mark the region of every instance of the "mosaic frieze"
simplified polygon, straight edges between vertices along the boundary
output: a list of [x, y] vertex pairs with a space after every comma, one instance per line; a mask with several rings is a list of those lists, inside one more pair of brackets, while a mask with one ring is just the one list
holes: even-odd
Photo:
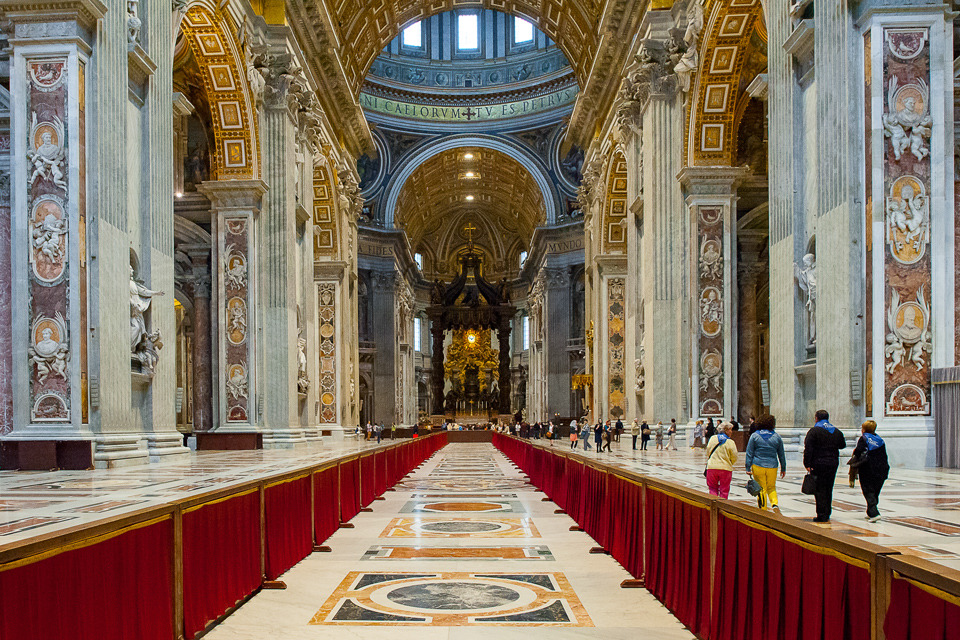
[[319, 382], [320, 422], [324, 424], [331, 424], [337, 422], [336, 360], [336, 285], [332, 283], [320, 283], [318, 287], [319, 337], [319, 349], [320, 371]]
[[928, 28], [884, 28], [883, 49], [883, 87], [884, 109], [881, 117], [884, 135], [883, 148], [884, 276], [885, 320], [884, 369], [884, 391], [886, 415], [929, 415], [930, 378], [929, 374], [932, 349], [931, 309], [930, 210], [931, 163], [929, 143], [933, 130], [929, 92], [930, 58]]
[[70, 315], [71, 284], [69, 270], [70, 233], [76, 233], [69, 223], [68, 204], [68, 132], [66, 123], [68, 104], [68, 62], [65, 58], [27, 60], [26, 115], [30, 125], [26, 133], [27, 204], [29, 258], [28, 285], [30, 298], [29, 329], [31, 338], [29, 348], [31, 421], [68, 423], [71, 419], [71, 383], [68, 365], [71, 350]]
[[716, 206], [698, 206], [696, 222], [698, 253], [696, 270], [698, 285], [698, 320], [699, 328], [697, 340], [698, 360], [698, 391], [699, 405], [698, 412], [700, 416], [724, 416], [724, 297], [725, 293], [723, 277], [724, 258], [723, 249], [723, 208]]
[[621, 278], [611, 278], [608, 282], [608, 361], [607, 365], [608, 381], [608, 412], [611, 417], [617, 418], [625, 415], [625, 365], [624, 360], [625, 346], [625, 302], [624, 298], [625, 280]]

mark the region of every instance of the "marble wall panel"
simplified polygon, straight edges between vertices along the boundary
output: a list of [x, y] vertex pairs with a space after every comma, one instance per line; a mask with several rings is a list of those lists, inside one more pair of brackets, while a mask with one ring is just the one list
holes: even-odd
[[699, 416], [725, 416], [724, 397], [724, 328], [730, 322], [724, 317], [725, 299], [724, 273], [723, 210], [722, 206], [696, 206], [696, 235], [698, 250], [697, 270], [698, 292], [698, 305], [697, 370], [699, 404], [697, 411]]
[[227, 423], [251, 423], [256, 418], [251, 416], [249, 377], [250, 355], [249, 332], [251, 302], [250, 298], [249, 277], [250, 219], [246, 216], [224, 216], [223, 221], [223, 260], [224, 280], [223, 310], [225, 321], [225, 349], [224, 372], [226, 383], [226, 410], [225, 419]]
[[319, 339], [320, 376], [319, 381], [320, 423], [325, 424], [332, 424], [337, 422], [337, 376], [336, 323], [336, 283], [319, 283], [318, 288]]
[[608, 309], [607, 327], [608, 331], [607, 359], [608, 415], [613, 418], [618, 418], [625, 415], [625, 365], [624, 361], [625, 347], [625, 278], [612, 278], [607, 281]]

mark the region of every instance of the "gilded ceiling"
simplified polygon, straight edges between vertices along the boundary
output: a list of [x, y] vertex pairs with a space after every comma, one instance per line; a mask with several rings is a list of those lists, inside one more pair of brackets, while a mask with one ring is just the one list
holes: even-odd
[[[543, 195], [532, 176], [519, 162], [500, 152], [481, 148], [462, 147], [440, 153], [419, 166], [406, 181], [398, 197], [395, 212], [395, 224], [406, 231], [412, 247], [426, 256], [430, 272], [447, 273], [456, 263], [456, 256], [471, 237], [488, 257], [487, 272], [504, 273], [513, 268], [514, 254], [527, 248], [535, 228], [544, 223], [545, 207]], [[477, 228], [466, 232], [466, 226]]]

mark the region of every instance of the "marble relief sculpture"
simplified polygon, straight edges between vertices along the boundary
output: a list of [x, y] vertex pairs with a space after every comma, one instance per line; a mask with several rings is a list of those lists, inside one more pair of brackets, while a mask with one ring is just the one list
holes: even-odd
[[895, 159], [899, 161], [908, 148], [919, 162], [929, 155], [929, 149], [925, 142], [932, 134], [932, 118], [928, 110], [929, 92], [924, 79], [918, 79], [916, 83], [908, 84], [898, 88], [897, 76], [890, 78], [887, 101], [888, 105], [888, 112], [882, 116], [885, 137], [890, 138], [891, 144]]
[[139, 363], [142, 371], [152, 375], [159, 357], [159, 351], [162, 347], [160, 331], [149, 331], [144, 314], [149, 310], [153, 297], [164, 295], [162, 291], [152, 291], [135, 280], [133, 266], [129, 268], [131, 354], [133, 361]]
[[245, 364], [241, 363], [230, 367], [230, 375], [226, 382], [226, 388], [232, 399], [237, 400], [241, 398], [248, 398], [248, 389], [247, 374]]
[[807, 345], [812, 346], [816, 344], [816, 302], [817, 298], [816, 269], [816, 258], [814, 254], [808, 253], [802, 258], [803, 266], [794, 263], [795, 276], [804, 298], [804, 304], [807, 316]]
[[704, 24], [704, 14], [701, 0], [691, 0], [687, 8], [687, 25], [682, 40], [685, 51], [675, 66], [674, 71], [678, 77], [681, 91], [685, 93], [689, 91], [692, 77], [699, 65], [698, 49], [699, 45], [699, 36]]
[[247, 270], [245, 258], [242, 253], [236, 250], [235, 246], [233, 244], [226, 246], [226, 252], [227, 256], [225, 261], [226, 265], [224, 272], [227, 287], [242, 290], [246, 288]]
[[924, 255], [929, 239], [929, 198], [925, 195], [922, 183], [914, 176], [902, 176], [893, 184], [890, 195], [886, 200], [887, 234], [892, 254], [900, 263], [911, 264], [916, 262]]
[[700, 274], [701, 278], [722, 278], [723, 259], [721, 253], [721, 248], [719, 240], [703, 236], [700, 248], [699, 265]]
[[28, 349], [29, 361], [36, 369], [36, 381], [42, 385], [50, 375], [55, 375], [67, 380], [67, 374], [66, 370], [69, 348], [66, 338], [66, 323], [59, 312], [54, 319], [39, 316], [33, 326], [33, 344]]
[[64, 146], [65, 134], [64, 124], [60, 118], [56, 116], [49, 122], [38, 122], [37, 112], [32, 115], [31, 137], [33, 149], [27, 151], [27, 158], [34, 168], [28, 184], [33, 185], [37, 179], [51, 179], [55, 185], [65, 190], [67, 186], [63, 166], [65, 162], [65, 150]]
[[66, 221], [51, 213], [47, 213], [41, 221], [37, 223], [31, 222], [31, 235], [33, 247], [36, 252], [46, 258], [50, 263], [59, 264], [65, 257], [65, 244], [61, 238], [67, 234]]
[[896, 288], [891, 288], [891, 302], [887, 313], [888, 329], [885, 349], [886, 369], [892, 375], [898, 367], [910, 364], [918, 371], [924, 370], [924, 353], [932, 353], [932, 338], [929, 326], [930, 312], [929, 305], [925, 299], [923, 287], [921, 285], [915, 302], [908, 301], [901, 304], [900, 295]]
[[127, 0], [127, 12], [128, 16], [127, 21], [128, 43], [132, 45], [137, 45], [140, 41], [140, 33], [142, 25], [142, 21], [139, 17], [139, 0]]

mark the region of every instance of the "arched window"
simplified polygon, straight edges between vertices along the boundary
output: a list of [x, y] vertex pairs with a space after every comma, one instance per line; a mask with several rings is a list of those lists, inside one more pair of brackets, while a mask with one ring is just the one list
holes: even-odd
[[418, 21], [404, 28], [402, 36], [402, 44], [404, 47], [423, 48], [422, 26], [421, 22]]
[[529, 320], [529, 316], [525, 315], [522, 318], [522, 345], [524, 351], [529, 350], [530, 344], [530, 335]]
[[423, 271], [423, 255], [420, 253], [415, 253], [414, 256], [414, 260], [420, 270]]
[[519, 268], [521, 268], [522, 269], [528, 256], [528, 252], [526, 251], [521, 251], [519, 255]]
[[422, 348], [421, 336], [422, 332], [422, 327], [421, 318], [417, 316], [418, 317], [414, 317], [414, 326], [413, 330], [414, 334], [414, 348], [415, 352], [421, 352]]

